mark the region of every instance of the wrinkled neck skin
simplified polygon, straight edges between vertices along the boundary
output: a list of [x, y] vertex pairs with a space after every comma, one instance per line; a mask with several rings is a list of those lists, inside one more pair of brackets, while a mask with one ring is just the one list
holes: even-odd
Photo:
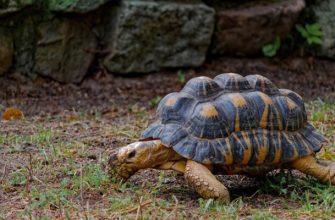
[[180, 160], [182, 157], [177, 154], [174, 150], [163, 145], [160, 140], [151, 140], [149, 141], [141, 141], [130, 144], [121, 148], [114, 154], [110, 156], [109, 163], [111, 169], [110, 171], [111, 175], [115, 175], [115, 171], [118, 176], [123, 178], [125, 180], [127, 179], [136, 172], [141, 169], [150, 168], [154, 168], [169, 161]]

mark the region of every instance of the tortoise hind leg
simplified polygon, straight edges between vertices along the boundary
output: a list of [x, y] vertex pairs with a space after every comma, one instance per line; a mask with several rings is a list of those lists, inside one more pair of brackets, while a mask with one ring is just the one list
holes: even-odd
[[191, 160], [188, 160], [186, 164], [185, 172], [184, 174], [188, 185], [195, 189], [203, 198], [210, 198], [217, 199], [220, 201], [225, 202], [229, 202], [230, 198], [229, 193], [226, 187], [220, 182], [216, 179], [216, 178], [207, 167], [201, 164]]
[[290, 163], [290, 167], [298, 170], [302, 172], [315, 177], [323, 182], [329, 182], [333, 185], [335, 185], [335, 162], [334, 162], [327, 160], [323, 160], [317, 159], [313, 156], [308, 156], [296, 160]]

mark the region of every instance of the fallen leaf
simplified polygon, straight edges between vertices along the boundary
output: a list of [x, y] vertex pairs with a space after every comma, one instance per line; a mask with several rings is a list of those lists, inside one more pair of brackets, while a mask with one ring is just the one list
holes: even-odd
[[19, 120], [23, 118], [23, 114], [22, 111], [16, 108], [12, 107], [8, 108], [7, 108], [3, 114], [2, 117], [3, 120]]

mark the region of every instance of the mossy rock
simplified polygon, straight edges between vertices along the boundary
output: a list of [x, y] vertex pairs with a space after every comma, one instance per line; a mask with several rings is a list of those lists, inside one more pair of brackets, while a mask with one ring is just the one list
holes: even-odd
[[13, 55], [13, 41], [11, 36], [7, 30], [3, 28], [0, 28], [0, 75], [6, 73], [11, 66], [12, 65]]
[[118, 17], [111, 19], [111, 24], [105, 40], [111, 52], [106, 57], [104, 61], [104, 65], [110, 72], [123, 73], [130, 73], [137, 72], [141, 73], [157, 71], [163, 68], [190, 67], [201, 66], [205, 59], [208, 47], [209, 47], [214, 27], [214, 10], [204, 4], [197, 1], [189, 1], [185, 3], [165, 1], [142, 1], [129, 0], [122, 1], [115, 14]]
[[37, 27], [37, 44], [35, 49], [34, 66], [34, 72], [35, 72], [41, 75], [47, 76], [61, 82], [72, 82], [77, 83], [81, 81], [87, 72], [94, 59], [94, 54], [86, 52], [95, 49], [97, 46], [97, 39], [83, 21], [79, 18], [75, 19], [63, 18], [54, 18], [54, 19], [42, 22]]
[[49, 10], [57, 12], [70, 13], [86, 13], [94, 10], [98, 8], [106, 3], [112, 1], [110, 0], [89, 0], [91, 1], [85, 0], [49, 0]]
[[0, 17], [3, 17], [19, 11], [28, 6], [30, 6], [34, 4], [34, 0], [0, 0]]

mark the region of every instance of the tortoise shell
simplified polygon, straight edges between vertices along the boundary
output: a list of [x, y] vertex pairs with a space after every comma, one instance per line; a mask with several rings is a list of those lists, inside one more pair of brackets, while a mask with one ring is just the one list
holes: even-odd
[[284, 163], [305, 156], [313, 154], [321, 149], [322, 144], [325, 140], [308, 122], [303, 100], [297, 93], [286, 89], [279, 89], [268, 79], [259, 75], [250, 75], [245, 77], [234, 73], [226, 73], [217, 76], [213, 79], [206, 77], [191, 78], [180, 92], [171, 93], [162, 99], [157, 110], [157, 120], [142, 133], [142, 139], [160, 139], [163, 144], [174, 149], [177, 153], [186, 158], [205, 164], [231, 165], [236, 164], [242, 165], [273, 164]]

